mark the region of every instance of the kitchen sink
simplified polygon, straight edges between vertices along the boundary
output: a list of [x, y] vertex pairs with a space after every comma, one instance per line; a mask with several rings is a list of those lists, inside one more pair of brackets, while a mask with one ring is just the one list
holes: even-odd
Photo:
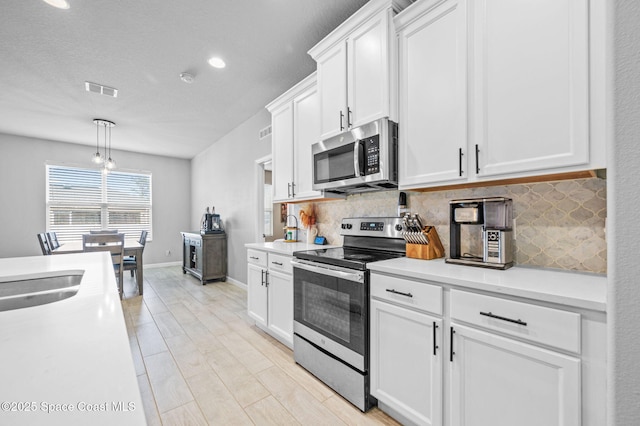
[[55, 302], [66, 299], [73, 296], [78, 292], [84, 272], [83, 270], [69, 270], [35, 274], [28, 274], [17, 276], [12, 276], [0, 278], [0, 311], [5, 311], [41, 305]]

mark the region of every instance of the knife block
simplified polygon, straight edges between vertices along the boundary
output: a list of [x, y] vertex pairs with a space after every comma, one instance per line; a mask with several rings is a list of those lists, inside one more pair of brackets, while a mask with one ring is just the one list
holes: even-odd
[[427, 226], [423, 228], [422, 232], [427, 238], [429, 242], [428, 244], [424, 244], [406, 243], [406, 257], [427, 260], [435, 259], [444, 257], [445, 253], [444, 247], [442, 245], [435, 227], [431, 226]]

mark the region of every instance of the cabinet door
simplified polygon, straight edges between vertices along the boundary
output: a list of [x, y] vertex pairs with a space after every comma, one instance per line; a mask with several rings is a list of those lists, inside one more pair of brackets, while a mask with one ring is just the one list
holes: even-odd
[[323, 54], [317, 61], [317, 67], [318, 83], [320, 103], [320, 139], [323, 140], [336, 135], [346, 130], [347, 126], [346, 107], [347, 103], [346, 99], [347, 93], [347, 68], [346, 43], [342, 42]]
[[399, 150], [399, 186], [405, 187], [437, 182], [466, 179], [467, 133], [467, 47], [467, 25], [466, 0], [448, 0], [402, 29], [399, 34], [400, 62], [400, 122], [401, 126]]
[[314, 86], [298, 96], [293, 101], [294, 127], [294, 169], [295, 167], [294, 181], [295, 199], [304, 199], [318, 197], [322, 194], [312, 189], [313, 182], [312, 149], [313, 144], [320, 141], [320, 124], [319, 98], [316, 84]]
[[484, 176], [523, 172], [588, 163], [589, 159], [588, 54], [588, 0], [480, 0], [472, 2], [474, 21], [474, 75], [475, 99], [473, 103], [474, 142], [478, 147], [478, 176]]
[[266, 270], [256, 265], [248, 264], [247, 303], [248, 315], [252, 318], [259, 324], [266, 327], [267, 325], [267, 287], [265, 283], [264, 277]]
[[579, 426], [581, 422], [581, 396], [580, 363], [579, 359], [478, 330], [453, 324], [453, 360], [451, 364], [451, 426], [541, 426]]
[[376, 300], [371, 300], [371, 394], [390, 407], [417, 424], [424, 425], [442, 425], [442, 321], [443, 320]]
[[293, 181], [293, 152], [294, 148], [293, 139], [293, 109], [291, 103], [289, 102], [272, 112], [272, 143], [273, 173], [272, 177], [273, 193], [273, 202], [288, 201], [291, 193], [290, 186]]
[[356, 127], [389, 115], [389, 88], [390, 84], [389, 61], [389, 10], [380, 13], [362, 25], [350, 35], [348, 41], [347, 86], [348, 92], [347, 103], [348, 107], [347, 116], [347, 127]]
[[293, 343], [293, 300], [294, 296], [293, 289], [293, 279], [291, 275], [286, 274], [274, 271], [269, 271], [268, 286], [268, 310], [269, 314], [268, 323], [268, 328], [273, 332], [279, 336], [292, 347]]

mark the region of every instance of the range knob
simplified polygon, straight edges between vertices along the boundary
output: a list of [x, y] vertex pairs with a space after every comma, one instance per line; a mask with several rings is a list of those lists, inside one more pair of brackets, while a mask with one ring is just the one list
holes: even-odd
[[403, 230], [403, 228], [401, 224], [396, 224], [395, 226], [395, 230], [398, 231], [398, 232]]

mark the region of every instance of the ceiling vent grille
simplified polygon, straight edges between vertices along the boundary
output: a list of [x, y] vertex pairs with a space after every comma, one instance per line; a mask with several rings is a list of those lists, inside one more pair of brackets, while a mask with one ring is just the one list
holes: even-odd
[[86, 91], [95, 93], [116, 98], [118, 93], [118, 89], [91, 82], [85, 81], [85, 87]]
[[270, 125], [266, 127], [259, 131], [259, 139], [261, 140], [272, 134], [272, 126]]

